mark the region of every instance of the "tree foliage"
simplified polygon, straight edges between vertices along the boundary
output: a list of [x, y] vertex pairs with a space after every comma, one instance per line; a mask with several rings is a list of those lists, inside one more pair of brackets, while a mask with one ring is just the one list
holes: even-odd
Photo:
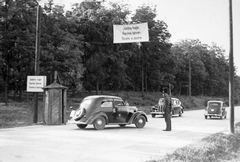
[[[225, 51], [216, 45], [210, 45], [203, 44], [198, 40], [183, 40], [174, 44], [170, 43], [171, 34], [168, 30], [168, 25], [163, 21], [155, 19], [157, 15], [156, 6], [143, 5], [138, 7], [134, 13], [129, 9], [127, 4], [109, 3], [108, 6], [97, 1], [93, 2], [85, 1], [73, 5], [71, 10], [65, 11], [64, 6], [58, 5], [54, 5], [54, 0], [49, 0], [41, 10], [41, 38], [40, 75], [45, 75], [48, 79], [48, 84], [53, 82], [54, 71], [58, 71], [58, 79], [61, 84], [69, 87], [71, 91], [80, 92], [84, 90], [99, 92], [105, 90], [122, 91], [120, 90], [133, 91], [141, 91], [146, 94], [149, 91], [161, 91], [170, 84], [174, 87], [172, 90], [175, 94], [187, 95], [189, 78], [189, 67], [191, 67], [192, 95], [199, 95], [222, 96], [228, 96], [228, 83], [229, 69], [228, 60], [225, 56]], [[20, 93], [25, 90], [27, 75], [34, 75], [35, 53], [36, 22], [37, 0], [0, 0], [0, 81], [3, 79], [5, 91], [5, 101], [7, 101], [8, 90], [14, 90]], [[139, 43], [135, 43], [113, 44], [113, 24], [119, 24], [142, 23], [148, 22], [149, 38], [149, 42]], [[240, 89], [239, 84], [239, 77], [236, 76], [236, 89]]]
[[177, 90], [181, 95], [182, 91], [187, 92], [189, 75], [189, 68], [191, 69], [192, 91], [194, 95], [198, 95], [221, 96], [228, 96], [228, 85], [229, 67], [228, 60], [225, 58], [224, 53], [225, 51], [219, 47], [215, 45], [211, 46], [201, 43], [200, 40], [182, 40], [174, 45], [172, 49], [172, 53], [174, 54], [176, 62], [177, 69], [176, 80]]

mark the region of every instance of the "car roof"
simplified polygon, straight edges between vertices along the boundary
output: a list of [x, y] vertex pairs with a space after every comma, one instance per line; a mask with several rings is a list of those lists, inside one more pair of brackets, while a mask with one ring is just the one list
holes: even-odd
[[107, 98], [120, 99], [122, 100], [122, 98], [117, 96], [107, 95], [90, 95], [92, 96], [88, 96], [83, 99], [90, 99], [103, 98]]
[[207, 102], [218, 102], [223, 103], [223, 101], [215, 100], [211, 100]]
[[[175, 97], [171, 98], [173, 100], [180, 100], [177, 98], [173, 98]], [[160, 100], [163, 99], [165, 98], [160, 98]]]

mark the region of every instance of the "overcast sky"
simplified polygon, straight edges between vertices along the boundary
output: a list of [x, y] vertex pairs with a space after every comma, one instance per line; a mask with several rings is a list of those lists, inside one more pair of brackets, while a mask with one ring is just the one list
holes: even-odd
[[[105, 0], [105, 3], [109, 1], [120, 2], [128, 3], [133, 9], [144, 4], [152, 3], [157, 5], [157, 19], [162, 20], [167, 23], [169, 31], [172, 36], [170, 40], [173, 43], [182, 39], [199, 39], [202, 43], [210, 45], [214, 42], [219, 46], [226, 50], [226, 56], [229, 57], [229, 0]], [[233, 28], [234, 36], [234, 59], [235, 65], [238, 68], [237, 73], [240, 77], [240, 0], [232, 0], [233, 4], [233, 20], [234, 30]], [[70, 8], [71, 4], [75, 3], [79, 3], [83, 0], [54, 0], [55, 3], [60, 3], [65, 4], [66, 8]]]

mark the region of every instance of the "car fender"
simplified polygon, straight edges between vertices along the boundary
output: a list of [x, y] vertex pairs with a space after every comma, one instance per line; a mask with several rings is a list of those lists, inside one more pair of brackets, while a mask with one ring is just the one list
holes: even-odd
[[140, 115], [141, 117], [141, 115], [145, 117], [147, 123], [148, 121], [147, 117], [145, 113], [141, 111], [137, 111], [137, 112], [133, 114], [129, 121], [129, 123], [135, 123], [135, 119], [137, 119]]
[[96, 113], [91, 116], [86, 123], [87, 124], [92, 124], [95, 120], [96, 119], [100, 116], [103, 116], [105, 118], [106, 122], [107, 125], [108, 123], [108, 119], [107, 115], [103, 112], [99, 112], [97, 113]]

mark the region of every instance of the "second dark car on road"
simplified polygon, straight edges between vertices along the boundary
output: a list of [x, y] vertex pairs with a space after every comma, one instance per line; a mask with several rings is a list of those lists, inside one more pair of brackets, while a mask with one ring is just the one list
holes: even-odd
[[[184, 109], [182, 104], [180, 100], [177, 98], [171, 98], [171, 103], [172, 109], [171, 114], [174, 115], [182, 116], [183, 112], [184, 114]], [[164, 102], [164, 98], [160, 98], [157, 104], [157, 105], [151, 107], [150, 112], [153, 118], [155, 118], [156, 115], [162, 115], [164, 114], [163, 107]]]
[[217, 117], [221, 119], [224, 118], [226, 119], [227, 113], [226, 108], [223, 101], [218, 101], [210, 100], [212, 101], [208, 101], [207, 106], [204, 112], [204, 115], [205, 119], [214, 117]]

